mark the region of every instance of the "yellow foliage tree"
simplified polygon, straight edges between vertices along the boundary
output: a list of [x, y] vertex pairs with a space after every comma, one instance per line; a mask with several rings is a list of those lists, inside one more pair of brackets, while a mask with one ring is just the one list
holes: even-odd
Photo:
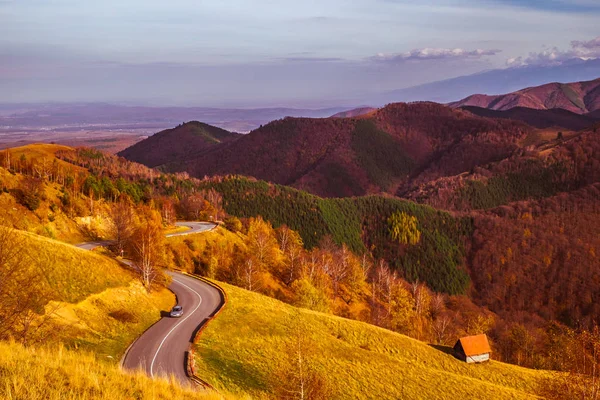
[[420, 241], [421, 233], [418, 229], [418, 221], [416, 217], [403, 212], [396, 212], [388, 218], [389, 230], [391, 236], [393, 240], [397, 241], [401, 244], [408, 245], [417, 245]]

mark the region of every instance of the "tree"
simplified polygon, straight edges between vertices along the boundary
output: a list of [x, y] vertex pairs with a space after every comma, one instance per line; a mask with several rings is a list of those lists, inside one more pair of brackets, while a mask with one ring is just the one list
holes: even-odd
[[302, 254], [304, 249], [302, 239], [299, 233], [284, 225], [276, 230], [276, 235], [279, 243], [280, 249], [284, 257], [284, 276], [281, 277], [284, 282], [289, 285], [300, 276], [300, 263]]
[[206, 191], [202, 191], [204, 196], [211, 206], [210, 213], [208, 216], [211, 221], [219, 221], [222, 217], [224, 213], [222, 205], [222, 197], [220, 193], [212, 188]]
[[162, 232], [160, 218], [157, 222], [156, 218], [148, 218], [137, 228], [133, 234], [130, 247], [133, 255], [133, 268], [138, 271], [141, 281], [148, 290], [159, 274], [159, 266], [164, 260], [164, 236]]
[[175, 203], [173, 199], [168, 197], [161, 197], [158, 202], [160, 208], [162, 220], [164, 225], [170, 226], [174, 224], [176, 220]]
[[418, 229], [418, 222], [416, 216], [411, 216], [403, 212], [396, 212], [388, 218], [389, 230], [392, 239], [404, 245], [415, 245], [420, 242], [421, 233]]
[[300, 318], [294, 318], [292, 324], [291, 328], [293, 332], [291, 341], [287, 343], [285, 352], [288, 356], [287, 360], [279, 365], [273, 376], [272, 384], [276, 398], [294, 400], [327, 400], [332, 398], [331, 386], [328, 381], [326, 375], [319, 369], [314, 361], [314, 357], [315, 347], [308, 334], [311, 328], [299, 322]]
[[246, 241], [246, 243], [249, 253], [255, 257], [258, 269], [267, 269], [273, 272], [277, 275], [281, 262], [282, 255], [277, 240], [275, 236], [275, 232], [270, 223], [265, 221], [260, 217], [250, 219]]
[[329, 300], [325, 292], [316, 288], [308, 279], [305, 278], [299, 279], [293, 282], [291, 288], [294, 294], [294, 305], [300, 307], [322, 312], [329, 312], [330, 310]]
[[183, 198], [180, 203], [180, 206], [184, 215], [186, 219], [193, 220], [202, 220], [202, 214], [209, 204], [205, 199], [200, 193], [194, 193]]
[[43, 183], [41, 179], [27, 176], [21, 180], [19, 187], [19, 199], [20, 203], [32, 211], [37, 210], [41, 202], [43, 195], [44, 187]]
[[232, 232], [236, 233], [241, 231], [242, 229], [242, 224], [238, 217], [233, 216], [229, 216], [224, 220], [225, 226], [225, 228]]
[[111, 223], [111, 232], [116, 241], [115, 246], [118, 254], [121, 254], [134, 233], [135, 229], [135, 214], [129, 199], [127, 196], [121, 196], [120, 200], [109, 208], [109, 216]]

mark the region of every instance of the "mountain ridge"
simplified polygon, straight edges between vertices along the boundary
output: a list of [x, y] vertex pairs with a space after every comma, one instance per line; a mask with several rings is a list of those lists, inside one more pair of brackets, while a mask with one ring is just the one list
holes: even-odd
[[498, 95], [474, 94], [456, 102], [449, 103], [449, 106], [454, 108], [468, 106], [473, 106], [500, 111], [505, 111], [517, 107], [522, 107], [541, 110], [546, 110], [560, 108], [578, 114], [586, 114], [600, 109], [600, 78], [589, 81], [565, 83], [554, 82], [539, 86], [530, 87], [514, 92]]

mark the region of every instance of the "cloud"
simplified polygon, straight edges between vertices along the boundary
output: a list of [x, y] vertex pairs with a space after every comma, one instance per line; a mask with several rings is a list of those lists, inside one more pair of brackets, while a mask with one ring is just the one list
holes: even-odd
[[439, 48], [423, 48], [421, 49], [415, 49], [409, 52], [394, 54], [390, 54], [380, 53], [375, 56], [370, 58], [370, 60], [379, 62], [396, 63], [411, 61], [438, 60], [451, 60], [479, 59], [485, 56], [492, 56], [502, 51], [496, 49], [486, 50], [481, 49], [471, 50], [467, 50], [460, 48], [449, 49]]
[[286, 62], [301, 62], [299, 63], [306, 62], [336, 62], [345, 61], [344, 59], [337, 57], [281, 57], [276, 59], [279, 60]]
[[596, 51], [600, 50], [600, 36], [596, 38], [588, 41], [572, 41], [571, 44], [572, 47], [578, 49], [583, 49], [596, 50]]
[[549, 48], [539, 52], [532, 52], [526, 57], [516, 57], [508, 59], [506, 63], [508, 67], [523, 66], [547, 66], [560, 65], [573, 60], [583, 60], [596, 59], [600, 58], [600, 36], [596, 38], [588, 41], [571, 41], [571, 49], [567, 50], [561, 50], [556, 47]]

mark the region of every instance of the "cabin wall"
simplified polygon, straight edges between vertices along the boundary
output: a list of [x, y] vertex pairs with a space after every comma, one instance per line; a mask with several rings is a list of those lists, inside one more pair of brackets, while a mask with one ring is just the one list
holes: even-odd
[[487, 361], [490, 359], [490, 354], [488, 353], [484, 354], [474, 356], [470, 356], [466, 358], [466, 362], [469, 363], [479, 363]]

